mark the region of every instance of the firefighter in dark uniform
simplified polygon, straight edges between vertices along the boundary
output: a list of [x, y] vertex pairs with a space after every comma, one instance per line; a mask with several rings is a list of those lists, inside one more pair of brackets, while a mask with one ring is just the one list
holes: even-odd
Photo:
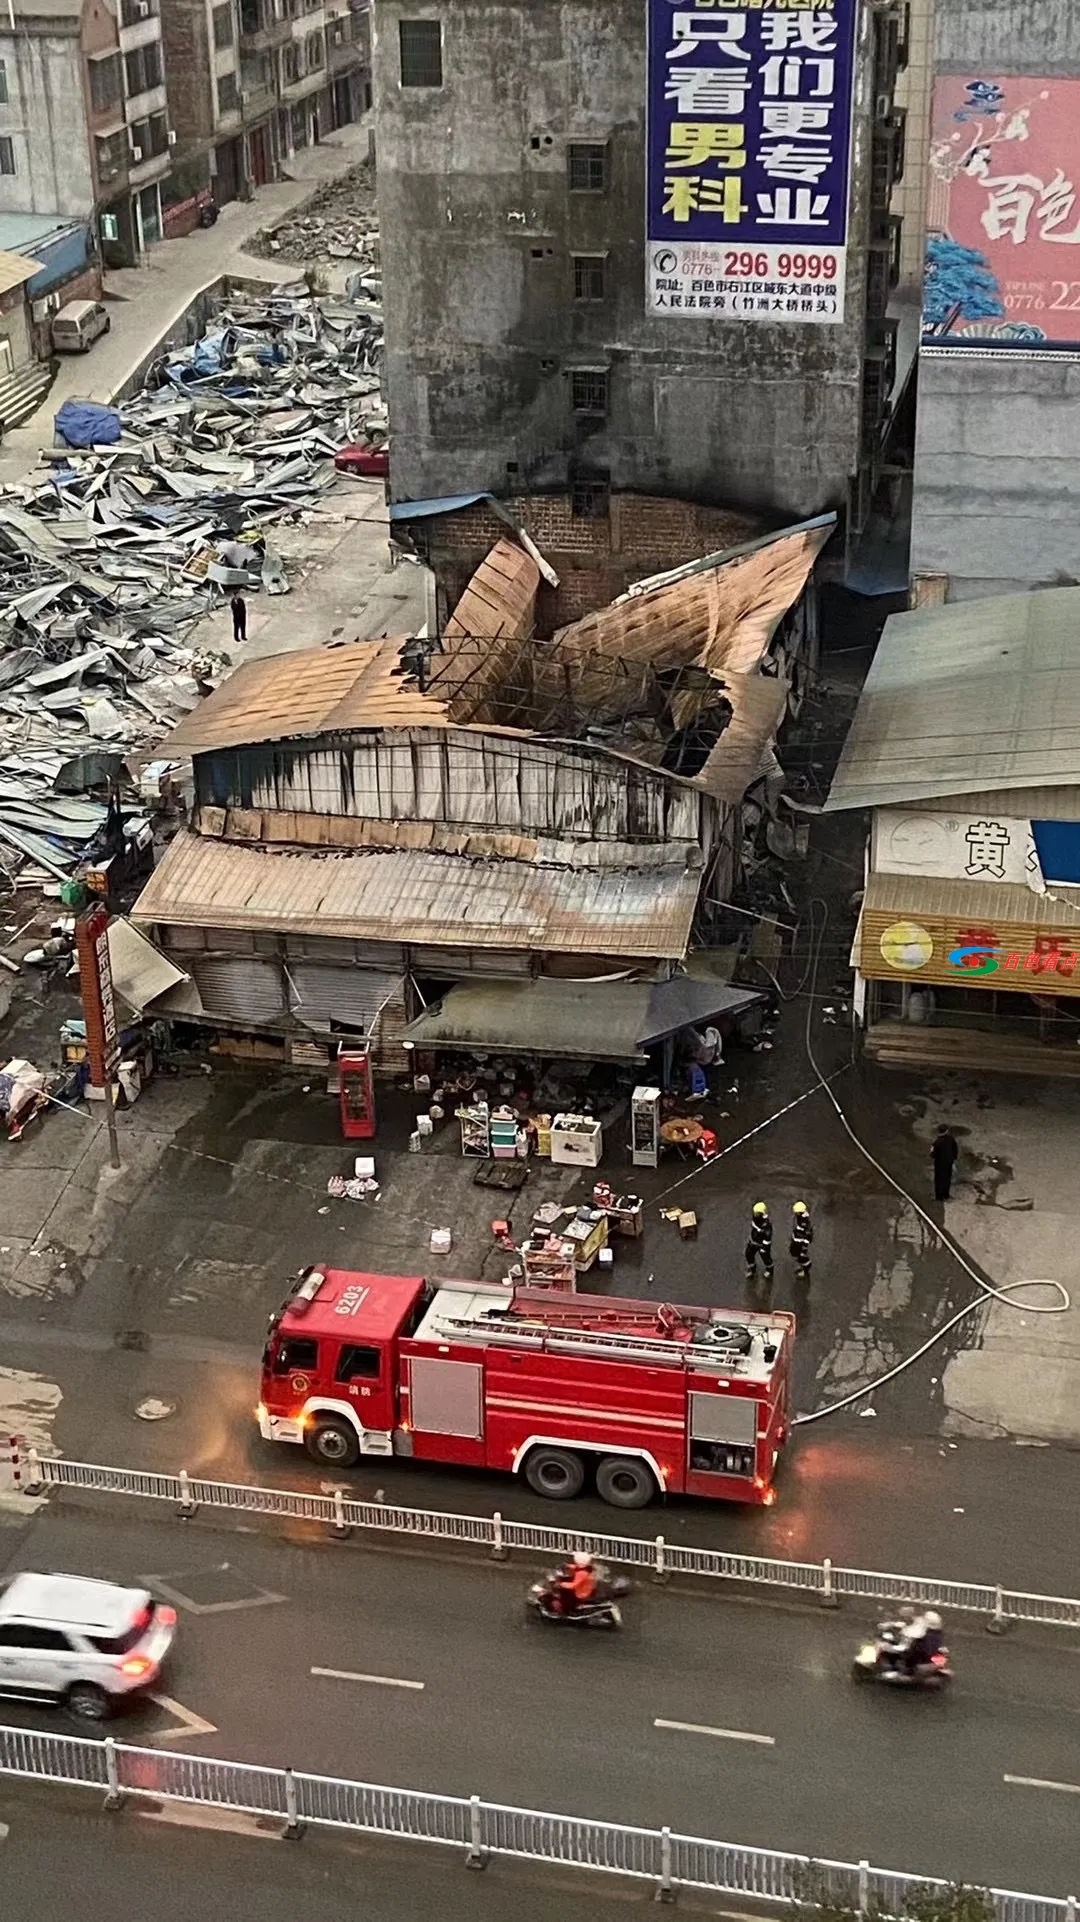
[[773, 1253], [772, 1249], [773, 1229], [766, 1202], [758, 1201], [753, 1206], [750, 1232], [745, 1251], [747, 1281], [754, 1281], [757, 1277], [757, 1266], [760, 1261], [764, 1280], [771, 1285], [774, 1273]]
[[797, 1281], [809, 1283], [812, 1257], [813, 1230], [807, 1203], [798, 1199], [793, 1205], [789, 1251], [790, 1256], [794, 1263]]

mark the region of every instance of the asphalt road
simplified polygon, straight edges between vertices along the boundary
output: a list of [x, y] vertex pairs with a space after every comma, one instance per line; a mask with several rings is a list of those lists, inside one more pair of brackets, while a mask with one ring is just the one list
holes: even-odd
[[[793, 1559], [831, 1559], [841, 1564], [994, 1583], [1054, 1594], [1075, 1594], [1078, 1577], [1075, 1537], [1068, 1525], [1075, 1507], [1076, 1459], [1071, 1451], [887, 1436], [872, 1421], [843, 1417], [797, 1431], [781, 1468], [776, 1506], [764, 1509], [678, 1499], [626, 1515], [593, 1498], [558, 1505], [533, 1496], [521, 1481], [504, 1476], [395, 1461], [361, 1464], [340, 1479], [349, 1490], [370, 1501], [382, 1487], [390, 1500], [406, 1505], [487, 1514], [496, 1509], [513, 1518], [632, 1535], [664, 1533], [670, 1540]], [[174, 1472], [180, 1469], [225, 1480], [320, 1490], [327, 1477], [299, 1448], [263, 1443], [252, 1416], [258, 1383], [253, 1354], [239, 1347], [190, 1337], [156, 1337], [146, 1351], [118, 1348], [110, 1336], [0, 1322], [0, 1351], [7, 1366], [24, 1372], [29, 1416], [22, 1411], [17, 1383], [6, 1413], [12, 1433], [32, 1427], [40, 1380], [56, 1384], [62, 1394], [50, 1438], [55, 1449], [73, 1459]], [[161, 1421], [142, 1422], [134, 1411], [149, 1396], [174, 1411]], [[0, 1523], [3, 1519], [7, 1461], [0, 1455]]]
[[[117, 1815], [100, 1813], [99, 1798], [57, 1790], [52, 1793], [0, 1781], [0, 1868], [3, 1922], [69, 1922], [76, 1899], [81, 1922], [115, 1922], [118, 1915], [144, 1922], [189, 1922], [195, 1916], [231, 1922], [296, 1922], [296, 1918], [361, 1918], [366, 1922], [502, 1922], [509, 1914], [543, 1915], [553, 1922], [596, 1922], [598, 1912], [616, 1922], [642, 1915], [651, 1897], [645, 1887], [533, 1870], [522, 1864], [492, 1861], [482, 1875], [468, 1872], [459, 1853], [419, 1845], [410, 1847], [308, 1833], [298, 1846], [270, 1834], [212, 1833], [203, 1828], [184, 1828], [129, 1808]], [[681, 1896], [680, 1909], [715, 1913], [704, 1898]]]
[[[181, 1607], [180, 1635], [167, 1693], [214, 1729], [177, 1737], [174, 1711], [150, 1704], [114, 1728], [132, 1741], [180, 1741], [185, 1752], [226, 1756], [646, 1825], [668, 1824], [685, 1832], [1052, 1894], [1076, 1892], [1078, 1794], [1006, 1782], [1006, 1775], [1074, 1785], [1080, 1777], [1080, 1636], [995, 1638], [949, 1624], [959, 1681], [946, 1698], [855, 1687], [849, 1666], [860, 1618], [643, 1587], [629, 1601], [625, 1633], [610, 1637], [527, 1626], [522, 1609], [527, 1570], [285, 1542], [172, 1523], [113, 1525], [42, 1511], [9, 1563], [147, 1580]], [[55, 1727], [54, 1712], [9, 1704], [6, 1720]]]

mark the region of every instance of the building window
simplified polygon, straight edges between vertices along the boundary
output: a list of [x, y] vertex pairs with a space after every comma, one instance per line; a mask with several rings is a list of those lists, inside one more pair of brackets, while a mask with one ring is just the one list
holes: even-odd
[[574, 255], [573, 260], [573, 298], [576, 303], [601, 302], [605, 297], [605, 255]]
[[234, 24], [232, 3], [227, 4], [216, 6], [213, 10], [213, 37], [215, 49], [222, 50], [228, 48], [234, 43]]
[[90, 62], [90, 85], [92, 109], [97, 113], [106, 110], [118, 100], [121, 92], [121, 68], [119, 55], [112, 55], [107, 58]]
[[321, 31], [307, 35], [305, 43], [305, 71], [310, 72], [316, 71], [325, 65], [325, 50], [324, 37]]
[[606, 371], [576, 370], [570, 374], [572, 412], [580, 415], [603, 416], [607, 414], [608, 396], [608, 377]]
[[608, 517], [610, 488], [607, 480], [593, 479], [572, 481], [571, 492], [571, 513], [574, 518], [603, 519]]
[[402, 87], [441, 87], [443, 83], [441, 24], [440, 20], [399, 20], [400, 83]]
[[159, 10], [158, 0], [122, 0], [121, 13], [121, 20], [124, 27], [135, 26], [147, 18], [158, 14]]
[[155, 42], [134, 50], [125, 56], [126, 95], [133, 97], [158, 87], [162, 84], [162, 68], [160, 44]]
[[217, 76], [216, 84], [219, 115], [224, 115], [237, 111], [239, 104], [239, 96], [235, 72]]
[[607, 146], [601, 143], [571, 143], [568, 148], [568, 181], [569, 191], [599, 193], [605, 191], [607, 186]]
[[0, 59], [0, 104], [7, 104], [9, 99], [7, 77], [6, 62]]
[[299, 67], [298, 63], [299, 51], [295, 42], [283, 48], [281, 58], [281, 86], [288, 86], [293, 84], [299, 79]]
[[16, 175], [16, 168], [13, 143], [11, 136], [0, 136], [0, 175]]

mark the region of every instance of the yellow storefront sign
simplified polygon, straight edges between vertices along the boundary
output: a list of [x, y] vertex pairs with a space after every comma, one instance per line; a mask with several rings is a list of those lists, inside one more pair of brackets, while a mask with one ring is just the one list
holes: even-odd
[[936, 916], [899, 916], [894, 909], [865, 909], [863, 915], [858, 948], [860, 973], [867, 978], [1044, 994], [1080, 995], [1080, 925], [1056, 927]]

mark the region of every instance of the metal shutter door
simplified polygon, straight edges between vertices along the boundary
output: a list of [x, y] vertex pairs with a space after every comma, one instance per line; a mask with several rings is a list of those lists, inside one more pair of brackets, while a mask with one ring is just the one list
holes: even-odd
[[284, 986], [280, 965], [277, 961], [218, 957], [201, 959], [192, 957], [188, 965], [207, 1013], [252, 1025], [281, 1025], [286, 1013]]
[[756, 1440], [756, 1401], [746, 1397], [692, 1391], [690, 1398], [690, 1432], [693, 1439], [740, 1446], [753, 1445]]
[[410, 1362], [410, 1419], [414, 1431], [478, 1439], [483, 1435], [482, 1406], [482, 1365], [443, 1359], [411, 1357]]

